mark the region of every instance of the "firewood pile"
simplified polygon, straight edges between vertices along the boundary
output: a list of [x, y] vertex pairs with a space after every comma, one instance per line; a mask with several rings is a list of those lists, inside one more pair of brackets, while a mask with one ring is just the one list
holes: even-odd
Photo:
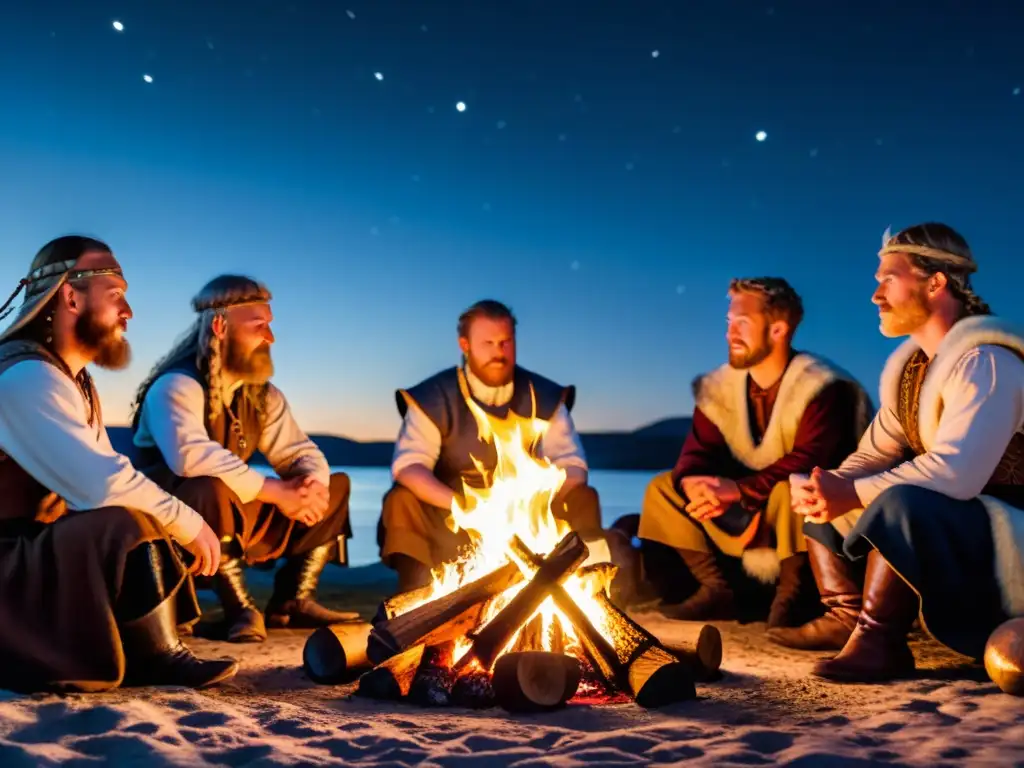
[[[431, 600], [432, 586], [384, 600], [372, 624], [360, 623], [327, 627], [311, 634], [304, 650], [304, 667], [311, 678], [324, 684], [358, 680], [356, 695], [378, 700], [405, 701], [426, 707], [455, 706], [477, 708], [500, 706], [511, 712], [547, 711], [561, 707], [574, 698], [621, 700], [624, 696], [645, 708], [657, 708], [696, 697], [695, 683], [715, 678], [721, 662], [721, 640], [716, 628], [705, 626], [693, 648], [669, 648], [615, 606], [608, 597], [606, 588], [616, 568], [607, 563], [582, 567], [589, 554], [586, 543], [575, 533], [568, 533], [546, 556], [533, 553], [517, 535], [509, 542], [507, 563], [443, 596]], [[573, 573], [606, 587], [595, 590], [588, 613], [563, 585]], [[550, 619], [545, 623], [542, 608], [546, 603]]]

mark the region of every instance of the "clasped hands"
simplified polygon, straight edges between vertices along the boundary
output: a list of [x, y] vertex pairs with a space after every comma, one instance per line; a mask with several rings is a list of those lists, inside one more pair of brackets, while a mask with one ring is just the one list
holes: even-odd
[[828, 523], [863, 505], [855, 489], [853, 481], [838, 476], [832, 472], [815, 467], [809, 475], [790, 475], [791, 502], [793, 511], [804, 516], [813, 523], [821, 524]]
[[269, 478], [265, 480], [261, 498], [277, 506], [286, 517], [309, 526], [314, 525], [322, 520], [328, 511], [329, 503], [329, 489], [311, 475], [301, 475], [285, 479]]
[[720, 516], [731, 506], [741, 500], [740, 489], [734, 480], [713, 476], [701, 476], [695, 475], [681, 478], [682, 489], [688, 502], [684, 510], [694, 519], [700, 521], [708, 520]]

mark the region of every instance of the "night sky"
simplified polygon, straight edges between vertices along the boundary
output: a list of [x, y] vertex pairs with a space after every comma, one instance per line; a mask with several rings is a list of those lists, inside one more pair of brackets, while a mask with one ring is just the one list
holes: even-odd
[[520, 318], [519, 363], [579, 389], [575, 418], [580, 430], [625, 429], [691, 410], [690, 379], [724, 361], [725, 293], [730, 276], [784, 275], [804, 297], [807, 315], [796, 342], [854, 371], [874, 394], [882, 362], [895, 343], [880, 336], [871, 296], [882, 233], [926, 220], [944, 220], [968, 237], [981, 268], [974, 285], [997, 312], [1020, 320], [1024, 192], [1024, 2], [783, 2], [606, 0], [602, 2], [389, 2], [378, 0], [203, 2], [195, 0], [5, 2], [0, 13], [0, 288], [5, 298], [41, 244], [74, 231], [106, 239], [125, 266], [135, 318], [128, 327], [136, 358], [128, 372], [98, 374], [107, 423], [124, 423], [133, 391], [152, 363], [191, 322], [190, 296], [218, 272], [243, 271], [267, 282], [274, 293], [277, 381], [308, 430], [391, 440], [399, 423], [392, 392], [458, 361], [455, 318], [471, 302], [486, 297], [507, 301]]

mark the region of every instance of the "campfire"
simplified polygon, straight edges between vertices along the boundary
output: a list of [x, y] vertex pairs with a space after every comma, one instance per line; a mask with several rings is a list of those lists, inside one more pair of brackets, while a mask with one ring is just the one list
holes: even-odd
[[561, 706], [573, 698], [616, 700], [631, 698], [643, 707], [656, 707], [695, 697], [694, 682], [717, 672], [721, 657], [720, 637], [715, 629], [705, 626], [694, 650], [669, 649], [613, 604], [608, 593], [616, 568], [608, 560], [605, 541], [587, 543], [552, 514], [551, 505], [565, 479], [564, 471], [532, 455], [531, 448], [543, 435], [548, 422], [510, 415], [505, 419], [494, 418], [468, 399], [482, 439], [493, 443], [498, 462], [485, 488], [465, 488], [465, 501], [452, 504], [452, 522], [467, 533], [472, 543], [459, 559], [434, 569], [430, 586], [391, 597], [382, 604], [372, 625], [340, 625], [312, 634], [304, 652], [305, 667], [312, 677], [325, 682], [338, 679], [339, 662], [350, 674], [370, 666], [360, 677], [356, 694], [378, 699], [411, 701], [426, 706], [458, 705], [479, 708], [499, 704], [511, 710], [543, 710]]

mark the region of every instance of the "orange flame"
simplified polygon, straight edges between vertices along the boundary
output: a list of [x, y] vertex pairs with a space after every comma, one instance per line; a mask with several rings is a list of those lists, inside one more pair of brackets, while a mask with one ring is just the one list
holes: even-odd
[[[535, 570], [533, 564], [521, 562], [509, 548], [509, 543], [516, 535], [537, 555], [546, 555], [570, 530], [568, 524], [553, 515], [551, 505], [565, 481], [566, 473], [545, 458], [533, 456], [533, 451], [545, 434], [550, 422], [533, 417], [525, 418], [510, 411], [504, 419], [493, 416], [480, 407], [464, 388], [464, 397], [477, 423], [481, 439], [493, 444], [498, 461], [485, 488], [464, 487], [465, 504], [453, 501], [449, 523], [453, 531], [466, 530], [473, 545], [460, 559], [434, 568], [432, 590], [425, 602], [441, 597], [500, 568], [510, 561], [515, 562], [527, 578], [490, 601], [482, 623], [487, 624], [526, 584]], [[611, 640], [610, 629], [603, 610], [594, 597], [609, 588], [606, 580], [595, 574], [585, 575], [577, 572], [570, 575], [562, 585], [601, 634]], [[579, 645], [570, 621], [548, 597], [536, 610], [543, 618], [542, 642], [545, 650], [550, 650], [554, 617], [559, 617], [568, 649]], [[471, 639], [465, 638], [457, 644], [455, 658], [459, 659], [471, 646]], [[473, 461], [482, 476], [486, 476], [485, 467], [474, 456]], [[514, 644], [518, 636], [518, 631], [510, 640], [506, 650]]]

